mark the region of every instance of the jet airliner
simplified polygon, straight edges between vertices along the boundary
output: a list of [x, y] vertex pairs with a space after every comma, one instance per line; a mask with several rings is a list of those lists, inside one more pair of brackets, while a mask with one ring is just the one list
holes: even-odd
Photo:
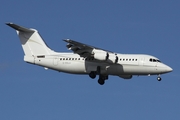
[[109, 51], [95, 47], [85, 44], [69, 39], [63, 39], [67, 43], [66, 47], [73, 52], [71, 53], [56, 52], [49, 48], [41, 37], [36, 29], [28, 28], [23, 27], [13, 23], [5, 23], [9, 26], [15, 29], [20, 40], [24, 53], [24, 60], [25, 62], [33, 64], [44, 67], [46, 69], [50, 69], [62, 72], [73, 74], [81, 74], [89, 75], [90, 78], [95, 79], [98, 75], [98, 84], [103, 85], [110, 75], [117, 76], [126, 79], [131, 79], [135, 75], [139, 76], [144, 75], [150, 76], [151, 75], [157, 75], [157, 81], [161, 81], [160, 75], [171, 72], [173, 69], [167, 65], [163, 63], [157, 58], [153, 56], [149, 55], [141, 54], [122, 54]]

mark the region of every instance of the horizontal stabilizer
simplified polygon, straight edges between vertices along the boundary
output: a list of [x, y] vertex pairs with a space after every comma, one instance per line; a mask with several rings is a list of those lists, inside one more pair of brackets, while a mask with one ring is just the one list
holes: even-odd
[[35, 32], [34, 30], [22, 27], [13, 23], [7, 23], [5, 24], [13, 28], [18, 31], [23, 32], [32, 32], [30, 33]]

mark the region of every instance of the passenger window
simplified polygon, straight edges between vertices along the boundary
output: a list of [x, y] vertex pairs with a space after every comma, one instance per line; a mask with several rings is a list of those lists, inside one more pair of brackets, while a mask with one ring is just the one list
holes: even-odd
[[80, 60], [80, 58], [77, 59]]
[[74, 60], [74, 58], [71, 59]]
[[71, 60], [71, 58], [68, 59]]
[[62, 60], [62, 58], [59, 59]]
[[65, 60], [65, 58], [62, 59]]
[[77, 58], [74, 59], [77, 60]]

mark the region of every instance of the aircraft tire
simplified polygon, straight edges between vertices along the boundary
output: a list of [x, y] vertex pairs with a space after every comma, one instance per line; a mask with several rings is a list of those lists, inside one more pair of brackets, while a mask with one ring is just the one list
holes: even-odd
[[157, 80], [160, 81], [161, 81], [161, 77], [157, 77]]
[[99, 79], [98, 82], [100, 85], [104, 85], [105, 81], [106, 80]]
[[93, 79], [97, 78], [96, 77], [96, 73], [93, 71], [89, 73], [89, 77]]

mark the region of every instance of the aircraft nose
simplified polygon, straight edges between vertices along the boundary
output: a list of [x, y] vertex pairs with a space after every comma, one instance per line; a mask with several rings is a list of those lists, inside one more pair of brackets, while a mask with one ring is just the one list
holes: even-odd
[[167, 66], [166, 69], [167, 72], [172, 72], [173, 70], [171, 67]]

